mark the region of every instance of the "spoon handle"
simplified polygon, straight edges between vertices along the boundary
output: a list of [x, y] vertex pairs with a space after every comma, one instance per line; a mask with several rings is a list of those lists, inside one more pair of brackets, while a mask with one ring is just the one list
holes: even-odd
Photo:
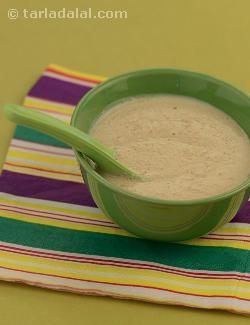
[[87, 134], [80, 130], [67, 124], [66, 123], [48, 115], [31, 109], [27, 109], [18, 105], [8, 104], [4, 108], [5, 115], [12, 121], [40, 131], [56, 138], [78, 150], [93, 160], [102, 170], [117, 174], [131, 174], [130, 170], [118, 162], [114, 157], [114, 152], [110, 149], [101, 144]]

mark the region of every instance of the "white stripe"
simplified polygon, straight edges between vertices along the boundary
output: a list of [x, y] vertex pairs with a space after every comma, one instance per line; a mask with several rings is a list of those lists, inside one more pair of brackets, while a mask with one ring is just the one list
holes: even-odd
[[[250, 313], [250, 302], [248, 301], [240, 300], [232, 298], [208, 297], [194, 296], [154, 289], [138, 287], [130, 287], [118, 285], [113, 285], [82, 281], [62, 278], [50, 276], [27, 273], [19, 271], [0, 269], [0, 276], [3, 280], [14, 281], [22, 281], [31, 284], [41, 286], [49, 287], [60, 290], [80, 292], [84, 293], [118, 297], [121, 298], [139, 299], [145, 301], [149, 301], [159, 303], [190, 306], [204, 308], [210, 308], [234, 310], [234, 311], [239, 312]], [[69, 286], [68, 290], [62, 287], [65, 286]]]
[[[15, 157], [9, 157], [8, 162], [21, 163], [25, 166], [29, 164], [33, 164], [32, 165], [31, 167], [35, 166], [36, 167], [44, 167], [53, 169], [51, 171], [52, 173], [54, 168], [55, 169], [59, 171], [67, 172], [73, 172], [79, 174], [75, 176], [81, 175], [80, 174], [80, 170], [76, 162], [76, 161], [71, 158], [69, 158], [70, 160], [75, 161], [75, 166], [67, 165], [62, 164], [58, 164], [45, 162], [39, 162], [39, 160], [34, 160], [26, 159]], [[51, 172], [48, 170], [46, 170], [46, 172]], [[21, 169], [24, 166], [20, 166]], [[29, 167], [31, 166], [26, 166]]]
[[[74, 153], [72, 149], [70, 148], [63, 148], [52, 146], [36, 143], [31, 142], [23, 140], [16, 139], [12, 139], [12, 140], [11, 144], [14, 145], [18, 146], [22, 146], [32, 149], [30, 150], [34, 149], [43, 150], [51, 152], [53, 154], [57, 154], [55, 153], [70, 155], [73, 157], [74, 155]], [[20, 149], [23, 150], [25, 149]]]
[[75, 79], [71, 77], [60, 75], [56, 73], [48, 71], [47, 71], [43, 73], [43, 75], [49, 77], [60, 80], [84, 86], [91, 87], [91, 88], [97, 85], [97, 83], [89, 81]]
[[[49, 262], [45, 264], [39, 262], [36, 257], [33, 258], [33, 262], [25, 261], [24, 260], [20, 261], [13, 260], [12, 258], [0, 257], [0, 261], [3, 262], [2, 265], [10, 264], [15, 268], [16, 265], [24, 267], [33, 267], [41, 269], [46, 273], [53, 271], [57, 273], [64, 272], [70, 273], [80, 277], [84, 276], [84, 275], [91, 278], [96, 277], [97, 282], [99, 277], [104, 278], [107, 282], [112, 281], [116, 278], [116, 281], [127, 282], [132, 280], [134, 282], [140, 283], [143, 285], [150, 285], [148, 284], [142, 284], [141, 280], [142, 281], [148, 282], [157, 286], [161, 286], [161, 282], [164, 286], [169, 285], [176, 285], [180, 287], [180, 281], [174, 280], [165, 277], [157, 276], [159, 277], [150, 276], [146, 275], [146, 270], [140, 272], [144, 274], [129, 274], [132, 272], [128, 269], [121, 272], [105, 272], [105, 265], [98, 265], [99, 270], [100, 269], [104, 268], [104, 271], [95, 271], [93, 267], [91, 270], [82, 268], [80, 269], [74, 267], [74, 263], [70, 264], [73, 266], [71, 268], [68, 264], [67, 267], [63, 266], [55, 265], [52, 266]], [[181, 287], [186, 289], [193, 289], [197, 288], [202, 290], [207, 291], [207, 294], [214, 294], [218, 289], [228, 293], [228, 295], [232, 295], [235, 283], [228, 286], [216, 285], [211, 285], [211, 280], [202, 279], [203, 283], [207, 283], [209, 284], [192, 283], [192, 284], [182, 281], [181, 283]], [[250, 293], [250, 288], [242, 288], [242, 287], [238, 290], [243, 293]], [[193, 281], [197, 280], [193, 278]], [[190, 291], [194, 293], [194, 290]]]
[[[27, 249], [31, 250], [35, 252], [40, 251], [46, 253], [52, 253], [60, 255], [66, 255], [78, 258], [87, 258], [100, 259], [108, 262], [110, 261], [114, 261], [121, 264], [128, 262], [129, 263], [134, 263], [140, 265], [146, 264], [150, 266], [160, 267], [164, 268], [165, 267], [169, 269], [174, 271], [185, 272], [200, 273], [204, 272], [206, 277], [207, 273], [212, 277], [213, 275], [217, 275], [234, 276], [242, 277], [242, 275], [246, 276], [250, 276], [250, 273], [244, 273], [229, 271], [218, 271], [198, 270], [194, 270], [186, 268], [180, 268], [162, 264], [153, 262], [149, 262], [141, 260], [137, 260], [121, 258], [104, 256], [98, 255], [90, 255], [77, 253], [65, 252], [54, 250], [41, 249], [41, 248], [37, 249], [30, 247], [9, 243], [7, 243], [8, 246], [16, 247], [22, 249]], [[0, 244], [5, 245], [7, 244], [6, 243], [0, 241]], [[221, 277], [220, 280], [223, 281], [223, 277]], [[134, 265], [135, 269], [138, 266]], [[126, 267], [125, 263], [123, 267]], [[185, 276], [185, 274], [182, 275]]]

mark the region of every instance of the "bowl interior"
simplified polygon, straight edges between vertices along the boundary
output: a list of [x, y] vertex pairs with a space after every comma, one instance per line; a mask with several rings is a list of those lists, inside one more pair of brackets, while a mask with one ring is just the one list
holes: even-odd
[[[83, 97], [77, 106], [72, 117], [71, 124], [87, 133], [88, 133], [95, 122], [103, 112], [109, 109], [114, 102], [133, 96], [155, 94], [171, 94], [188, 96], [196, 98], [209, 103], [222, 110], [236, 121], [250, 138], [250, 98], [241, 91], [226, 83], [209, 76], [194, 72], [171, 69], [153, 69], [151, 70], [145, 70], [137, 71], [126, 74], [110, 79], [96, 87]], [[77, 156], [81, 163], [86, 166], [86, 160], [79, 155]], [[250, 178], [244, 185], [244, 187], [249, 186]]]
[[211, 104], [222, 110], [233, 118], [245, 131], [250, 138], [250, 98], [239, 90], [224, 82], [209, 76], [193, 72], [170, 69], [155, 69], [149, 70], [136, 71], [110, 79], [96, 87], [83, 97], [75, 109], [72, 119], [72, 125], [88, 133], [96, 119], [116, 101], [124, 99], [133, 96], [155, 94], [171, 94], [189, 96], [202, 100]]

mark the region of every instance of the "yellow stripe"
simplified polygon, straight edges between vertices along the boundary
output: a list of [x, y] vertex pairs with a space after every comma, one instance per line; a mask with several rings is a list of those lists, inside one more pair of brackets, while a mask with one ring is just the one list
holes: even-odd
[[243, 307], [244, 305], [239, 301], [237, 305], [237, 309], [233, 308], [228, 304], [218, 304], [218, 300], [214, 300], [213, 297], [206, 297], [204, 301], [198, 298], [200, 297], [192, 297], [192, 301], [189, 296], [179, 295], [176, 298], [173, 294], [168, 292], [162, 297], [156, 293], [151, 291], [148, 295], [144, 293], [141, 288], [131, 291], [131, 288], [124, 286], [122, 290], [112, 285], [98, 283], [98, 288], [95, 286], [90, 287], [88, 283], [87, 286], [84, 282], [80, 287], [79, 282], [69, 279], [60, 280], [52, 277], [42, 276], [38, 274], [34, 275], [32, 280], [29, 274], [11, 270], [11, 276], [6, 276], [6, 270], [0, 268], [0, 276], [2, 280], [9, 281], [22, 282], [47, 288], [57, 290], [62, 290], [72, 292], [91, 294], [99, 295], [112, 296], [117, 298], [139, 300], [156, 303], [176, 305], [182, 305], [188, 307], [209, 309], [213, 308], [249, 314], [249, 309]]
[[34, 107], [43, 110], [50, 110], [57, 113], [62, 113], [68, 116], [71, 116], [73, 111], [74, 107], [65, 107], [65, 105], [61, 105], [57, 103], [52, 103], [47, 101], [35, 99], [32, 99], [28, 97], [24, 101], [24, 106], [29, 107]]
[[[52, 220], [46, 219], [39, 217], [32, 217], [32, 218], [25, 216], [25, 213], [18, 212], [12, 213], [5, 211], [1, 211], [1, 215], [4, 217], [10, 217], [13, 219], [23, 220], [24, 221], [49, 225], [58, 227], [96, 232], [112, 234], [118, 234], [124, 236], [132, 236], [127, 232], [120, 229], [110, 228], [102, 226], [85, 225], [74, 223], [67, 221]], [[15, 206], [25, 207], [41, 211], [48, 211], [65, 214], [66, 215], [80, 216], [90, 218], [94, 220], [109, 220], [104, 214], [100, 213], [96, 213], [82, 209], [82, 211], [75, 210], [62, 208], [57, 206], [53, 207], [45, 204], [41, 205], [25, 202], [23, 203], [18, 201], [6, 199], [0, 199], [0, 202], [7, 204], [11, 204]], [[201, 239], [196, 239], [182, 242], [182, 244], [190, 245], [203, 246], [229, 247], [233, 248], [237, 248], [246, 250], [250, 250], [250, 244], [239, 240], [235, 241], [225, 240], [207, 239], [203, 239], [199, 238]], [[244, 232], [240, 232], [236, 232], [244, 235]]]
[[[219, 302], [212, 297], [205, 297], [206, 301], [205, 302], [197, 297], [192, 297], [191, 299], [199, 299], [199, 301], [192, 302], [189, 296], [178, 296], [177, 299], [172, 296], [170, 297], [159, 297], [151, 293], [147, 295], [140, 293], [131, 293], [129, 288], [128, 292], [119, 294], [115, 293], [115, 297], [128, 298], [137, 300], [141, 300], [147, 302], [151, 302], [165, 305], [168, 304], [176, 306], [180, 306], [196, 308], [210, 309], [212, 308], [217, 310], [220, 309], [233, 312], [240, 313], [245, 313], [249, 314], [249, 309], [243, 309], [239, 301], [236, 309], [225, 304], [223, 305], [217, 303]], [[172, 293], [169, 294], [172, 295]], [[73, 290], [76, 291], [78, 290]], [[223, 299], [225, 298], [220, 298]]]
[[[238, 284], [238, 280], [230, 280], [204, 279], [190, 278], [180, 275], [161, 273], [151, 270], [141, 270], [128, 268], [124, 267], [106, 266], [87, 264], [65, 261], [61, 261], [33, 256], [31, 257], [15, 253], [0, 252], [0, 263], [2, 262], [4, 266], [17, 268], [23, 270], [40, 273], [44, 273], [77, 279], [105, 282], [112, 282], [118, 284], [123, 284], [136, 285], [140, 282], [140, 285], [154, 287], [187, 293], [206, 295], [216, 295], [229, 296], [235, 294], [235, 289]], [[243, 298], [249, 298], [250, 283], [242, 281], [238, 287], [237, 295]]]
[[0, 276], [3, 281], [12, 281], [23, 282], [29, 284], [57, 290], [59, 289], [66, 291], [90, 294], [91, 293], [100, 295], [113, 296], [122, 298], [126, 298], [148, 302], [176, 305], [181, 305], [189, 307], [209, 309], [213, 308], [239, 312], [249, 314], [249, 309], [243, 307], [241, 302], [238, 301], [237, 310], [225, 304], [218, 304], [218, 301], [213, 299], [213, 297], [206, 297], [204, 301], [195, 296], [191, 299], [195, 299], [195, 303], [191, 301], [189, 296], [178, 295], [178, 299], [174, 298], [171, 293], [167, 292], [165, 297], [160, 297], [151, 291], [148, 295], [142, 293], [140, 288], [135, 291], [129, 288], [123, 287], [122, 291], [112, 285], [98, 283], [98, 290], [96, 286], [91, 288], [89, 285], [83, 284], [80, 288], [78, 280], [77, 283], [70, 279], [64, 279], [63, 282], [55, 280], [55, 278], [51, 277], [42, 276], [38, 274], [35, 275], [36, 280], [31, 279], [30, 274], [11, 270], [11, 276], [6, 276], [6, 270], [0, 268]]
[[[79, 217], [85, 217], [106, 221], [110, 221], [103, 213], [99, 212], [94, 212], [87, 210], [84, 209], [84, 206], [81, 206], [81, 210], [76, 210], [64, 207], [61, 207], [56, 201], [54, 205], [49, 205], [45, 203], [42, 199], [42, 203], [39, 204], [38, 202], [34, 203], [26, 201], [22, 202], [20, 201], [7, 198], [4, 198], [0, 197], [0, 203], [9, 205], [13, 205], [13, 207], [28, 208], [40, 211], [44, 211], [50, 213], [50, 212], [54, 212], [60, 214], [71, 215]], [[66, 206], [68, 204], [66, 203], [61, 203]]]
[[[24, 162], [28, 160], [33, 161], [38, 163], [43, 162], [47, 163], [52, 164], [67, 166], [71, 166], [78, 169], [78, 165], [75, 158], [58, 156], [59, 155], [54, 155], [51, 153], [40, 153], [32, 151], [32, 148], [29, 152], [29, 150], [20, 150], [12, 147], [9, 151], [8, 156], [8, 161], [11, 161], [11, 158], [20, 158], [24, 160]], [[40, 165], [43, 166], [43, 164]]]
[[99, 81], [103, 81], [107, 79], [108, 78], [103, 76], [90, 74], [82, 73], [81, 73], [77, 71], [65, 68], [65, 67], [60, 66], [56, 64], [51, 64], [47, 67], [56, 70], [59, 72], [66, 73], [72, 76], [72, 77], [77, 76], [75, 77], [80, 77], [90, 79], [94, 81], [95, 80]]
[[222, 247], [237, 248], [246, 250], [250, 250], [250, 246], [249, 243], [238, 241], [221, 240], [211, 239], [197, 239], [193, 240], [187, 241], [182, 243], [187, 245], [204, 246], [211, 246]]
[[[44, 217], [30, 217], [21, 212], [12, 212], [8, 211], [0, 210], [2, 217], [8, 217], [6, 218], [16, 219], [28, 222], [36, 223], [46, 225], [63, 228], [66, 228], [75, 230], [79, 230], [102, 233], [119, 235], [126, 236], [134, 236], [124, 230], [115, 228], [111, 228], [107, 227], [101, 225], [99, 226], [84, 224], [74, 223], [67, 220], [63, 221], [43, 218]], [[188, 245], [205, 246], [227, 247], [243, 249], [250, 250], [250, 245], [246, 245], [246, 243], [240, 241], [218, 240], [210, 239], [212, 240], [202, 239], [193, 240], [186, 242], [182, 242]], [[60, 216], [57, 217], [60, 218]]]
[[[80, 177], [81, 175], [79, 169], [72, 171], [73, 170], [63, 169], [59, 169], [58, 170], [59, 166], [56, 166], [55, 168], [44, 166], [46, 165], [40, 165], [40, 166], [35, 164], [29, 163], [26, 161], [18, 162], [20, 161], [13, 161], [13, 165], [14, 164], [19, 165], [15, 167], [17, 167], [21, 169], [26, 168], [24, 169], [31, 168], [29, 169], [35, 168], [41, 168], [41, 170], [39, 169], [38, 172], [41, 173], [45, 172], [48, 173], [53, 173], [53, 170], [56, 174], [65, 175], [62, 173], [72, 173], [74, 174], [69, 177], [74, 176]], [[11, 164], [12, 162], [12, 161], [7, 161]], [[61, 173], [63, 174], [60, 174]]]
[[[214, 238], [216, 237], [205, 239], [207, 238], [200, 238], [182, 242], [183, 244], [201, 246], [211, 246], [224, 247], [239, 248], [247, 250], [250, 250], [250, 242], [243, 241], [240, 240], [248, 240], [250, 241], [250, 238], [244, 238], [243, 236], [249, 236], [250, 234], [250, 225], [243, 224], [241, 225], [235, 225], [235, 226], [231, 223], [228, 224], [226, 224], [220, 228], [216, 231], [210, 234], [211, 236], [214, 234], [226, 234], [231, 235], [233, 236], [231, 237], [222, 237]], [[232, 235], [239, 235], [239, 236], [235, 237]], [[223, 240], [219, 239], [219, 238], [223, 238]], [[234, 240], [229, 240], [230, 238]]]
[[[119, 235], [132, 237], [130, 236], [134, 236], [129, 234], [124, 230], [120, 228], [113, 228], [109, 227], [85, 224], [71, 222], [67, 220], [64, 221], [51, 219], [47, 219], [42, 217], [36, 216], [31, 216], [25, 215], [25, 213], [18, 212], [14, 212], [2, 210], [0, 208], [0, 217], [6, 217], [6, 218], [18, 220], [27, 222], [32, 223], [52, 226], [55, 227], [65, 228], [68, 229], [86, 231], [95, 232]], [[55, 216], [56, 218], [60, 218], [59, 216]]]
[[[11, 198], [12, 197], [0, 197], [0, 203], [5, 204], [11, 205], [14, 207], [28, 208], [40, 211], [60, 213], [62, 214], [75, 216], [80, 217], [80, 216], [97, 219], [98, 220], [110, 221], [110, 219], [104, 215], [100, 210], [100, 212], [96, 212], [84, 209], [84, 206], [81, 206], [81, 209], [74, 209], [69, 207], [72, 206], [65, 203], [54, 202], [50, 205], [43, 201], [40, 204], [40, 199], [33, 202], [24, 199], [23, 197], [21, 202], [21, 200], [16, 200], [15, 197]], [[244, 227], [231, 227], [232, 224], [228, 225], [223, 225], [217, 233], [229, 233], [227, 232], [238, 234], [243, 236], [250, 234], [250, 225], [248, 228]], [[209, 242], [211, 240], [201, 239], [190, 240], [182, 243], [191, 244], [191, 245], [195, 244], [197, 245], [205, 241]]]
[[[219, 239], [214, 238], [216, 237], [206, 239], [204, 238], [200, 238], [182, 242], [183, 244], [201, 246], [210, 246], [225, 247], [238, 248], [248, 250], [250, 250], [250, 242], [240, 241], [240, 239], [245, 240], [245, 239], [250, 240], [250, 238], [233, 237], [232, 235], [231, 239], [234, 239], [232, 240], [228, 240], [231, 238], [225, 238], [224, 236], [223, 240]], [[233, 226], [233, 224], [226, 224], [213, 233], [209, 234], [212, 236], [214, 234], [222, 234], [238, 235], [242, 236], [246, 235], [249, 236], [250, 234], [250, 224], [249, 226], [245, 225], [244, 226], [238, 225]], [[219, 237], [217, 238], [221, 238], [223, 237]]]
[[72, 181], [74, 182], [81, 183], [83, 182], [82, 179], [81, 175], [73, 175], [61, 174], [44, 171], [43, 171], [32, 169], [27, 166], [27, 168], [20, 167], [8, 165], [5, 164], [4, 167], [5, 170], [7, 170], [11, 171], [28, 175], [38, 176], [45, 177], [58, 180]]
[[[204, 239], [200, 238], [187, 241], [183, 241], [182, 244], [190, 245], [203, 246], [209, 246], [226, 247], [237, 248], [241, 249], [250, 250], [250, 243], [245, 242], [239, 240], [241, 239], [236, 237], [234, 241], [225, 239], [221, 240], [214, 239]], [[101, 220], [110, 220], [102, 214], [96, 214], [88, 211], [84, 211], [84, 206], [83, 209], [83, 213], [69, 209], [61, 208], [57, 206], [54, 209], [50, 206], [42, 205], [44, 206], [40, 207], [36, 204], [16, 202], [12, 200], [8, 200], [4, 199], [2, 203], [8, 202], [11, 204], [16, 204], [23, 207], [28, 207], [36, 209], [40, 209], [40, 211], [44, 211], [44, 209], [65, 214], [71, 214], [75, 216], [83, 216], [95, 218]], [[76, 177], [64, 175], [55, 175], [48, 173], [37, 172], [33, 170], [30, 170], [29, 174], [43, 176], [56, 179], [71, 180], [82, 183], [82, 176]], [[247, 228], [240, 229], [236, 227], [230, 227], [226, 225], [220, 229], [217, 233], [232, 233], [242, 235], [242, 236], [250, 234], [250, 229], [245, 229]], [[91, 231], [97, 231], [103, 233], [117, 234], [117, 230], [113, 230], [106, 227], [87, 227], [86, 230]], [[42, 221], [42, 223], [52, 225], [64, 228], [79, 229], [77, 225], [73, 227], [71, 222], [71, 226], [68, 226], [69, 223], [51, 223]], [[12, 166], [8, 166], [8, 170], [20, 171], [20, 168], [13, 168]], [[118, 233], [122, 235], [128, 236], [128, 232], [122, 233]], [[25, 221], [31, 221], [29, 218]], [[36, 222], [34, 218], [32, 222]], [[37, 223], [41, 223], [38, 219]], [[84, 229], [81, 226], [80, 229]], [[7, 213], [5, 216], [8, 217]], [[27, 170], [24, 171], [27, 173]], [[15, 218], [19, 219], [18, 217]]]
[[244, 224], [244, 226], [239, 225], [235, 226], [230, 226], [234, 224], [227, 224], [225, 225], [213, 233], [217, 234], [215, 233], [222, 234], [237, 234], [246, 235], [250, 235], [250, 225]]

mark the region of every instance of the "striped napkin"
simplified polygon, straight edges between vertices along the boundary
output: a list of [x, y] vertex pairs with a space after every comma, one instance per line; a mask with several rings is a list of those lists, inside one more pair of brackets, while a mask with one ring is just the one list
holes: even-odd
[[[83, 182], [71, 148], [46, 135], [18, 125], [10, 146], [0, 181], [0, 279], [8, 281], [16, 281], [42, 287], [86, 294], [111, 296], [121, 298], [142, 300], [157, 303], [183, 305], [193, 307], [222, 309], [242, 313], [250, 313], [250, 202], [243, 208], [233, 221], [211, 234], [195, 240], [175, 244], [148, 241], [137, 238], [123, 230], [100, 212]], [[81, 97], [105, 78], [80, 73], [55, 65], [50, 65], [44, 72], [25, 98], [24, 105], [29, 109], [39, 110], [68, 122], [75, 106]]]

